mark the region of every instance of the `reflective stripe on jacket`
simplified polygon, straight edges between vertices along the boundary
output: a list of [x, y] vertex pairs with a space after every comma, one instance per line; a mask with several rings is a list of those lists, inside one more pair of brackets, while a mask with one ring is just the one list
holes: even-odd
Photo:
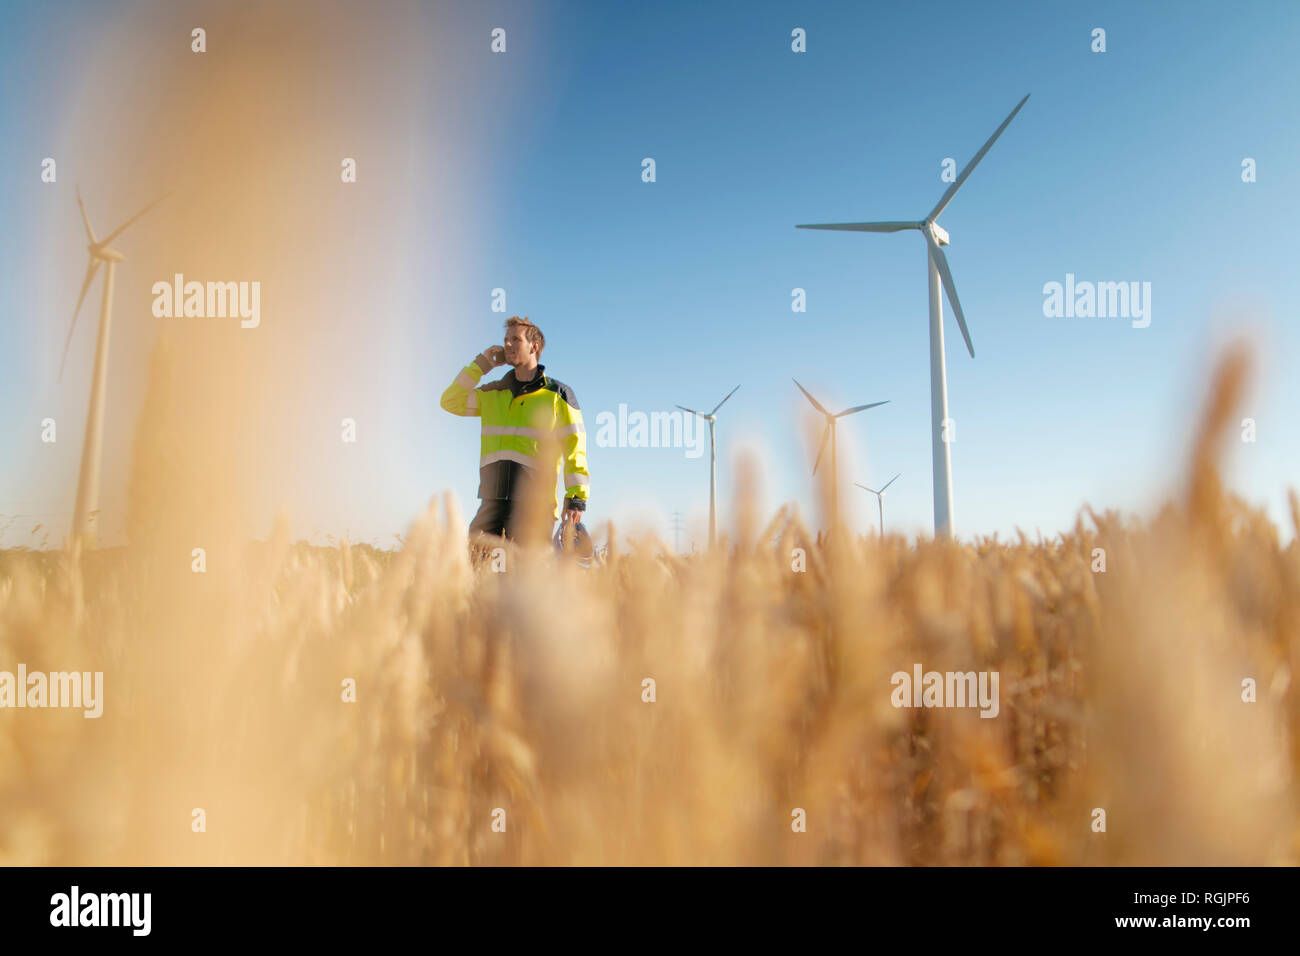
[[[479, 386], [484, 370], [476, 360], [462, 369], [441, 397], [441, 407], [452, 414], [482, 418], [479, 498], [519, 498], [523, 491], [522, 480], [532, 475], [544, 477], [552, 472], [541, 459], [547, 444], [554, 442], [555, 463], [553, 469], [565, 488], [564, 506], [585, 511], [589, 485], [585, 429], [576, 397], [568, 386], [547, 376], [541, 364], [529, 382], [517, 382], [513, 368], [500, 380]], [[551, 494], [554, 501], [555, 479], [551, 479]], [[556, 500], [553, 517], [561, 516]]]

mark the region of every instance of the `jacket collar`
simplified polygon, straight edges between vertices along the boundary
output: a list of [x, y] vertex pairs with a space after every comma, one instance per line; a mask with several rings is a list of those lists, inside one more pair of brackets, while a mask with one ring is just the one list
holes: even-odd
[[502, 380], [506, 381], [513, 395], [518, 395], [543, 387], [546, 381], [544, 364], [539, 364], [532, 378], [525, 382], [517, 379], [513, 367]]

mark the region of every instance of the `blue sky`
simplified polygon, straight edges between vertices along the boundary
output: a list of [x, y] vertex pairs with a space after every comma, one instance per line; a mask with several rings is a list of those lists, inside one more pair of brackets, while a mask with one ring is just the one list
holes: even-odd
[[[841, 495], [858, 529], [875, 529], [875, 500], [851, 486], [902, 474], [885, 499], [886, 526], [909, 534], [931, 530], [926, 260], [921, 236], [796, 231], [795, 223], [922, 218], [942, 194], [941, 161], [965, 163], [1025, 92], [1032, 97], [939, 220], [953, 238], [947, 252], [977, 353], [968, 357], [945, 301], [956, 528], [959, 535], [1065, 530], [1083, 503], [1145, 512], [1177, 484], [1216, 344], [1247, 330], [1260, 342], [1259, 375], [1245, 411], [1258, 421], [1258, 441], [1232, 447], [1228, 482], [1281, 525], [1300, 455], [1300, 435], [1286, 416], [1300, 401], [1295, 379], [1297, 283], [1286, 228], [1297, 219], [1296, 161], [1300, 9], [1291, 3], [1059, 4], [526, 3], [461, 6], [427, 41], [456, 74], [446, 113], [464, 120], [456, 149], [477, 171], [455, 224], [415, 200], [409, 267], [376, 322], [413, 329], [359, 355], [354, 378], [388, 394], [384, 440], [402, 452], [388, 467], [356, 469], [345, 494], [295, 516], [295, 533], [388, 537], [444, 488], [474, 507], [476, 428], [439, 410], [439, 393], [484, 344], [499, 341], [503, 316], [490, 310], [492, 288], [507, 290], [507, 314], [528, 314], [547, 334], [547, 371], [574, 387], [589, 426], [592, 514], [669, 534], [668, 514], [679, 509], [698, 540], [707, 514], [708, 462], [677, 449], [597, 448], [594, 422], [600, 411], [711, 407], [737, 383], [742, 386], [720, 415], [719, 477], [725, 513], [733, 452], [742, 444], [762, 449], [767, 507], [793, 500], [815, 515], [803, 402], [792, 375], [830, 406], [890, 400], [841, 426]], [[24, 140], [55, 124], [79, 81], [54, 72], [36, 101], [22, 75], [47, 53], [48, 31], [74, 8], [54, 3], [33, 14], [4, 13], [0, 118], [26, 136], [4, 136], [3, 322], [0, 331], [0, 514], [71, 496], [20, 447], [39, 383], [23, 350], [25, 322], [50, 320], [63, 336], [76, 285], [36, 290], [45, 247], [23, 239], [48, 225], [46, 208], [30, 200], [43, 146]], [[1070, 274], [1081, 280], [1151, 282], [1152, 324], [1138, 330], [1122, 319], [1044, 318], [1042, 285]], [[463, 241], [466, 266], [428, 287], [419, 249]], [[410, 114], [410, 178], [449, 148]], [[507, 54], [486, 52], [491, 27], [507, 28]], [[1257, 161], [1258, 182], [1241, 182], [1242, 158]], [[807, 53], [790, 51], [793, 28], [807, 30]], [[1090, 51], [1092, 28], [1106, 29], [1106, 53]], [[806, 289], [807, 313], [790, 311], [793, 288]], [[657, 182], [641, 182], [642, 158], [655, 159]], [[103, 4], [86, 11], [110, 19], [122, 5]]]

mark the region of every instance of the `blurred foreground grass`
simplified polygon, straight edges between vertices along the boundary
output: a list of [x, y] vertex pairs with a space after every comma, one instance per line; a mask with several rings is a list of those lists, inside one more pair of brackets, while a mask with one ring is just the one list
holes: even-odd
[[[1293, 679], [1300, 642], [1300, 552], [1262, 515], [1221, 490], [1215, 467], [1247, 370], [1242, 352], [1224, 358], [1187, 471], [1187, 484], [1149, 521], [1088, 512], [1054, 541], [817, 540], [785, 511], [761, 528], [746, 495], [753, 473], [741, 473], [736, 535], [715, 551], [683, 559], [655, 540], [620, 542], [611, 527], [609, 561], [587, 572], [540, 552], [511, 552], [507, 574], [469, 568], [462, 518], [445, 498], [414, 522], [400, 551], [292, 544], [282, 525], [262, 544], [208, 538], [206, 574], [191, 572], [193, 539], [169, 528], [165, 512], [125, 548], [85, 553], [0, 551], [0, 670], [103, 670], [106, 703], [97, 721], [76, 710], [0, 709], [0, 862], [8, 864], [1175, 864], [1296, 863], [1300, 708]], [[918, 663], [927, 670], [1000, 672], [1000, 714], [983, 720], [975, 709], [894, 709], [889, 675]], [[807, 832], [791, 832], [794, 808], [806, 811]], [[193, 809], [205, 810], [206, 832], [191, 830]], [[1242, 702], [1244, 679], [1256, 682], [1256, 702]], [[346, 678], [356, 681], [356, 703], [341, 699]], [[643, 702], [643, 679], [655, 680], [655, 702]], [[1093, 830], [1095, 808], [1106, 811], [1106, 832]], [[492, 831], [495, 809], [504, 809], [505, 833]]]

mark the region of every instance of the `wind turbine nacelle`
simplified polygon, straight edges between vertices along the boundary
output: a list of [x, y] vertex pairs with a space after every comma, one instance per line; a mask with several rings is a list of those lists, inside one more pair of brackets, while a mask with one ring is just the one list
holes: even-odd
[[949, 233], [936, 223], [932, 222], [929, 225], [929, 231], [939, 245], [944, 246], [950, 244], [949, 239]]
[[107, 246], [91, 247], [91, 255], [104, 261], [121, 262], [126, 261], [125, 256], [111, 247]]

